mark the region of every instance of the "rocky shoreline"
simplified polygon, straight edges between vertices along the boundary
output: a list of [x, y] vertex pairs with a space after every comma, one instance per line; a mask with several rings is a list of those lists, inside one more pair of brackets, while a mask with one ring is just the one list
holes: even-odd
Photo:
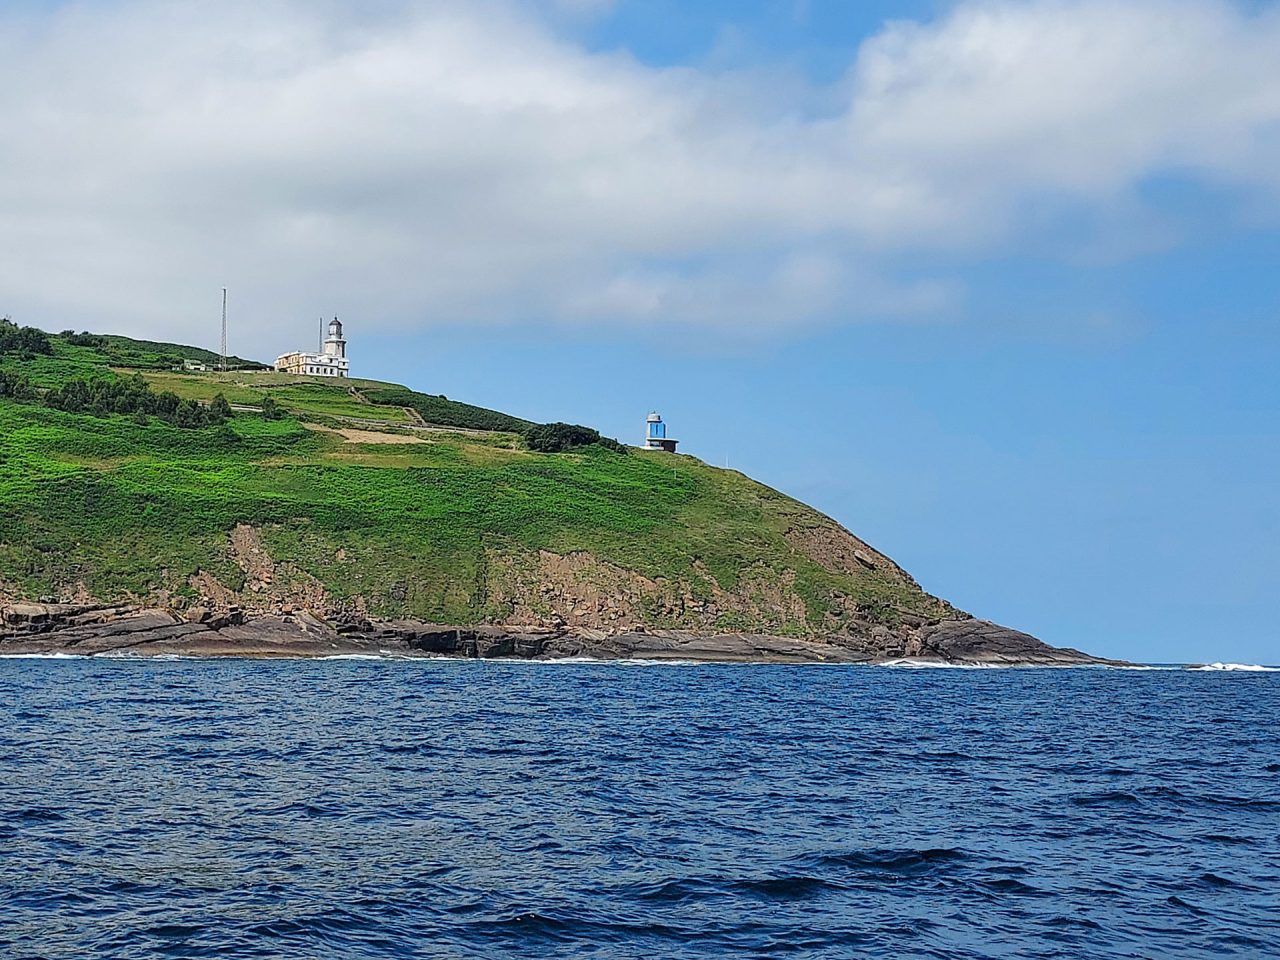
[[877, 663], [902, 660], [924, 663], [1015, 666], [1072, 666], [1117, 664], [1072, 649], [1052, 647], [1027, 634], [977, 619], [944, 620], [924, 627], [907, 643], [886, 633], [818, 638], [791, 638], [753, 634], [647, 630], [641, 627], [612, 631], [562, 627], [488, 626], [451, 626], [403, 620], [351, 620], [331, 623], [308, 613], [249, 617], [238, 611], [174, 610], [123, 605], [14, 603], [0, 608], [0, 656], [50, 654], [153, 657], [160, 656], [269, 658], [325, 657], [349, 655], [443, 657], [478, 659], [554, 660], [577, 658], [605, 660], [658, 660], [739, 663]]

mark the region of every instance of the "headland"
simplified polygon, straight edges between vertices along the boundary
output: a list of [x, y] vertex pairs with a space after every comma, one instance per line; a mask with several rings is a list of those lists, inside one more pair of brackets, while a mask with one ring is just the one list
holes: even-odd
[[392, 655], [791, 662], [879, 662], [908, 658], [945, 662], [1056, 664], [1104, 662], [972, 616], [922, 588], [901, 566], [828, 516], [743, 474], [676, 452], [659, 417], [637, 415], [637, 447], [576, 424], [538, 424], [510, 414], [393, 384], [338, 374], [302, 375], [185, 346], [88, 333], [55, 335], [0, 322], [0, 651], [243, 656]]

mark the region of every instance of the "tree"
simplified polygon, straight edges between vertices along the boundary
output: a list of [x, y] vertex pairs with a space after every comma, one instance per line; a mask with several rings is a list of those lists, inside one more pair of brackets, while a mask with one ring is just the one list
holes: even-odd
[[233, 415], [230, 405], [226, 398], [222, 393], [218, 393], [209, 404], [208, 412], [211, 422], [220, 424], [224, 422]]
[[267, 395], [262, 398], [261, 410], [263, 418], [269, 420], [275, 420], [280, 418], [281, 413], [276, 402], [272, 396]]
[[183, 399], [179, 403], [174, 413], [173, 421], [176, 426], [184, 428], [195, 428], [204, 426], [208, 423], [209, 417], [208, 412], [197, 401], [189, 399]]

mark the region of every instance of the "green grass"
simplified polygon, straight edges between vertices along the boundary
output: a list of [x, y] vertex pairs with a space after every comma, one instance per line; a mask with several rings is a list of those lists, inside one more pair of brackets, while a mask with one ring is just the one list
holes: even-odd
[[71, 378], [90, 379], [113, 376], [105, 356], [93, 349], [69, 345], [57, 338], [50, 338], [54, 354], [26, 359], [13, 356], [0, 356], [0, 368], [23, 372], [42, 388], [55, 387]]
[[[264, 393], [244, 383], [242, 375], [231, 374], [187, 374], [164, 371], [141, 371], [143, 377], [157, 391], [170, 391], [184, 399], [192, 399], [207, 402], [221, 392], [231, 403], [259, 406]], [[122, 367], [119, 372], [126, 375], [134, 372]]]
[[233, 404], [260, 406], [264, 396], [270, 394], [281, 408], [294, 413], [316, 417], [332, 417], [374, 420], [395, 424], [412, 423], [411, 417], [398, 407], [375, 407], [349, 394], [345, 382], [265, 372], [185, 373], [166, 371], [143, 371], [144, 378], [158, 391], [170, 391], [181, 397], [207, 402], [220, 392]]
[[427, 423], [485, 431], [521, 432], [533, 424], [529, 421], [499, 412], [445, 398], [421, 393], [396, 385], [366, 382], [361, 385], [360, 393], [372, 403], [384, 408], [388, 406], [413, 408]]
[[[97, 598], [189, 596], [192, 575], [206, 570], [234, 588], [243, 578], [229, 551], [229, 532], [240, 523], [259, 528], [273, 557], [320, 581], [335, 602], [360, 600], [374, 614], [466, 623], [501, 614], [492, 594], [495, 563], [534, 570], [540, 552], [589, 554], [601, 572], [617, 567], [655, 583], [654, 596], [708, 598], [720, 591], [739, 592], [747, 608], [722, 615], [720, 627], [795, 633], [828, 628], [852, 609], [937, 611], [941, 606], [907, 579], [882, 571], [835, 572], [788, 542], [793, 527], [835, 527], [818, 513], [737, 473], [713, 468], [691, 457], [634, 451], [624, 455], [595, 446], [560, 454], [529, 453], [509, 434], [434, 433], [429, 443], [365, 444], [299, 422], [348, 417], [405, 418], [396, 406], [371, 406], [346, 393], [346, 386], [269, 373], [189, 374], [154, 371], [144, 374], [155, 388], [206, 401], [219, 391], [234, 403], [255, 404], [268, 394], [293, 415], [274, 421], [243, 413], [222, 426], [188, 430], [126, 417], [98, 418], [0, 400], [0, 591], [30, 597], [65, 595], [82, 587]], [[105, 358], [91, 350], [60, 345], [53, 356], [19, 363], [45, 387], [64, 376], [112, 376]], [[524, 424], [523, 420], [457, 404], [453, 412], [474, 422]], [[802, 615], [778, 611], [776, 594], [799, 599]], [[683, 625], [676, 615], [660, 614], [653, 600], [652, 625]], [[357, 380], [363, 392], [391, 396], [391, 386]]]

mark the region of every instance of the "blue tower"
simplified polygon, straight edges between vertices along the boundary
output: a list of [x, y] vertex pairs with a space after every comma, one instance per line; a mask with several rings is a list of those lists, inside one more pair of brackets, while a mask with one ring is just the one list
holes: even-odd
[[666, 438], [666, 425], [659, 414], [651, 411], [646, 420], [646, 430], [644, 448], [652, 450], [662, 450], [668, 452], [675, 452], [678, 440]]

